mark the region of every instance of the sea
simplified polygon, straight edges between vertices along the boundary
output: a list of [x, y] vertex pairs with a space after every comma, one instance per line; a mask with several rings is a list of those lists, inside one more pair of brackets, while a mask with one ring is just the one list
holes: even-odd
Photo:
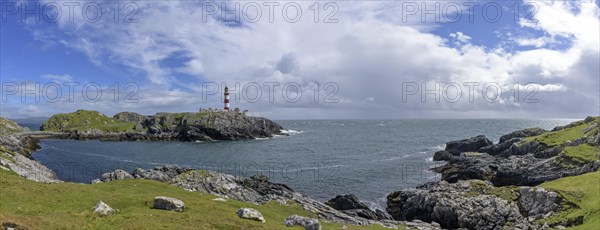
[[238, 176], [267, 175], [273, 182], [283, 183], [297, 191], [321, 201], [325, 201], [341, 194], [353, 194], [372, 208], [385, 209], [386, 196], [394, 191], [415, 187], [426, 182], [439, 180], [440, 176], [428, 169], [444, 162], [432, 162], [434, 152], [444, 149], [446, 142], [484, 134], [496, 144], [501, 135], [517, 130], [532, 127], [548, 129], [575, 121], [562, 119], [527, 120], [513, 119], [407, 119], [403, 120], [285, 120], [277, 122], [283, 126], [287, 135], [253, 140], [204, 142], [120, 142], [89, 140], [84, 141], [68, 140], [45, 140], [40, 143], [41, 149], [33, 154], [33, 158], [53, 170], [62, 180], [88, 184], [103, 173], [121, 169], [131, 172], [137, 167], [150, 168], [168, 164], [227, 173]]

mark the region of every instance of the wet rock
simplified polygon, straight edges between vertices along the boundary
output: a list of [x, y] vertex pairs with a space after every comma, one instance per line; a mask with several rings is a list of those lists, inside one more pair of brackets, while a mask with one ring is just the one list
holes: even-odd
[[445, 151], [441, 150], [443, 151], [438, 151], [434, 153], [433, 160], [436, 161], [447, 161], [451, 159], [455, 156], [454, 155], [447, 151]]
[[103, 202], [101, 201], [99, 201], [95, 206], [93, 209], [93, 212], [103, 216], [106, 216], [111, 215], [115, 213], [115, 210]]
[[527, 129], [526, 129], [515, 131], [505, 135], [501, 136], [500, 139], [499, 143], [503, 143], [511, 139], [516, 138], [523, 138], [532, 136], [536, 136], [544, 133], [548, 131], [545, 130], [540, 128], [529, 128]]
[[301, 216], [296, 215], [292, 215], [292, 216], [287, 217], [284, 222], [284, 223], [287, 227], [300, 226], [305, 228], [305, 230], [321, 230], [322, 228], [320, 222], [316, 219], [309, 218]]
[[154, 208], [156, 209], [169, 210], [180, 212], [184, 211], [185, 206], [184, 202], [178, 199], [162, 196], [158, 196], [154, 198], [153, 207]]
[[254, 209], [250, 208], [241, 208], [237, 210], [236, 213], [240, 218], [253, 220], [263, 222], [261, 223], [265, 223], [266, 222], [262, 214], [258, 211]]
[[356, 196], [352, 194], [347, 194], [349, 195], [339, 195], [332, 199], [324, 203], [326, 204], [337, 210], [341, 210], [360, 209], [369, 209], [368, 206], [361, 202], [360, 201]]
[[470, 138], [457, 141], [453, 141], [446, 143], [446, 146], [445, 151], [449, 152], [453, 154], [458, 154], [462, 152], [473, 152], [477, 151], [481, 148], [487, 146], [492, 145], [493, 143], [483, 135], [479, 135], [479, 136], [472, 137]]

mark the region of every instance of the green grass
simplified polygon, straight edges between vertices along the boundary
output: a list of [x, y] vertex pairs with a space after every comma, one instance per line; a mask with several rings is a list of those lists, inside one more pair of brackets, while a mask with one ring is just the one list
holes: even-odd
[[550, 190], [556, 191], [563, 196], [570, 205], [565, 205], [564, 210], [542, 222], [546, 222], [550, 225], [563, 223], [568, 220], [583, 216], [584, 220], [583, 225], [573, 226], [572, 229], [596, 229], [600, 224], [600, 172], [594, 172], [572, 177], [567, 177], [541, 184], [540, 186]]
[[[13, 223], [29, 229], [303, 229], [299, 227], [286, 228], [283, 222], [286, 217], [295, 214], [314, 218], [314, 215], [295, 204], [285, 206], [273, 202], [263, 205], [256, 205], [233, 200], [225, 202], [213, 201], [214, 196], [188, 191], [160, 182], [145, 180], [123, 180], [106, 183], [90, 184], [63, 183], [57, 184], [45, 184], [29, 181], [13, 173], [0, 170], [0, 222], [7, 223]], [[159, 195], [177, 198], [185, 202], [186, 208], [184, 212], [177, 212], [152, 209], [152, 202], [154, 197]], [[238, 218], [235, 212], [240, 207], [255, 208], [265, 216], [266, 223], [262, 223]], [[117, 213], [111, 216], [102, 217], [90, 211], [100, 199], [115, 209], [119, 209]], [[384, 229], [380, 225], [361, 226], [347, 225], [348, 229]], [[324, 229], [341, 229], [343, 225], [330, 223], [321, 220]]]
[[[573, 127], [562, 129], [563, 130], [549, 132], [536, 136], [525, 138], [525, 141], [537, 141], [545, 144], [551, 147], [561, 145], [567, 141], [572, 141], [584, 137], [585, 135], [583, 131], [590, 126], [593, 122], [600, 122], [600, 116], [589, 122], [583, 123], [582, 121], [578, 121], [582, 124], [576, 125]], [[599, 130], [599, 126], [590, 131], [588, 134], [595, 133]]]
[[493, 195], [508, 201], [512, 201], [514, 202], [518, 200], [519, 196], [518, 187], [514, 186], [505, 186], [501, 187], [489, 186], [484, 182], [480, 180], [472, 180], [471, 183], [472, 190], [466, 194], [472, 197], [482, 195]]
[[582, 164], [595, 161], [596, 160], [600, 160], [600, 148], [596, 146], [591, 146], [587, 144], [580, 144], [582, 145], [575, 146], [571, 146], [565, 147], [562, 153], [560, 153], [566, 156], [567, 156], [577, 163]]
[[52, 115], [42, 126], [44, 131], [84, 131], [97, 130], [109, 132], [122, 132], [131, 131], [135, 125], [135, 123], [127, 122], [121, 122], [111, 117], [108, 117], [96, 111], [80, 110], [72, 113]]

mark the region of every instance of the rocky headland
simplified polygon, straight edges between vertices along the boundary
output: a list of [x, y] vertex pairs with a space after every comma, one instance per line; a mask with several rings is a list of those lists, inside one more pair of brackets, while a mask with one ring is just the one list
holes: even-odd
[[131, 112], [122, 112], [110, 117], [95, 111], [79, 110], [72, 113], [52, 115], [40, 128], [42, 132], [35, 134], [44, 138], [63, 138], [80, 140], [93, 139], [124, 141], [138, 141], [142, 140], [153, 141], [202, 141], [250, 139], [270, 137], [277, 135], [284, 135], [280, 125], [266, 118], [249, 116], [235, 112], [211, 111], [180, 113], [158, 113], [154, 115], [146, 116]]
[[[387, 211], [396, 220], [419, 220], [439, 223], [442, 228], [453, 229], [461, 228], [472, 229], [534, 229], [561, 228], [573, 226], [586, 226], [582, 229], [589, 228], [599, 221], [600, 206], [589, 207], [582, 200], [600, 203], [598, 169], [600, 165], [600, 117], [589, 117], [584, 120], [555, 128], [551, 131], [535, 128], [516, 131], [502, 136], [496, 145], [482, 135], [447, 143], [445, 150], [434, 153], [434, 160], [448, 162], [431, 170], [441, 174], [441, 181], [428, 183], [413, 189], [390, 193], [387, 198]], [[566, 184], [578, 184], [582, 180], [594, 185], [591, 190], [580, 184], [573, 189]]]

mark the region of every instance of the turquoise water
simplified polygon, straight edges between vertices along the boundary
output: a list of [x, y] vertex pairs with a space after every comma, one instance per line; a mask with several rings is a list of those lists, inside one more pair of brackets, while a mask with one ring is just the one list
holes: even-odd
[[211, 143], [158, 142], [106, 142], [96, 141], [48, 140], [41, 142], [42, 148], [32, 156], [56, 172], [61, 179], [84, 183], [88, 183], [102, 173], [118, 169], [132, 170], [136, 167], [148, 168], [166, 164], [174, 164], [187, 167], [213, 170], [241, 176], [249, 176], [260, 173], [269, 176], [273, 181], [285, 183], [295, 190], [320, 200], [326, 200], [340, 194], [353, 193], [370, 205], [375, 208], [384, 208], [387, 193], [405, 188], [414, 187], [427, 181], [440, 179], [438, 175], [427, 170], [435, 164], [441, 164], [431, 160], [434, 152], [443, 149], [445, 142], [483, 134], [496, 143], [500, 136], [515, 130], [531, 127], [539, 127], [547, 129], [573, 122], [571, 120], [369, 120], [310, 120], [306, 121], [277, 121], [285, 128], [289, 130], [290, 136], [279, 136], [267, 139], [240, 141], [222, 141]]

